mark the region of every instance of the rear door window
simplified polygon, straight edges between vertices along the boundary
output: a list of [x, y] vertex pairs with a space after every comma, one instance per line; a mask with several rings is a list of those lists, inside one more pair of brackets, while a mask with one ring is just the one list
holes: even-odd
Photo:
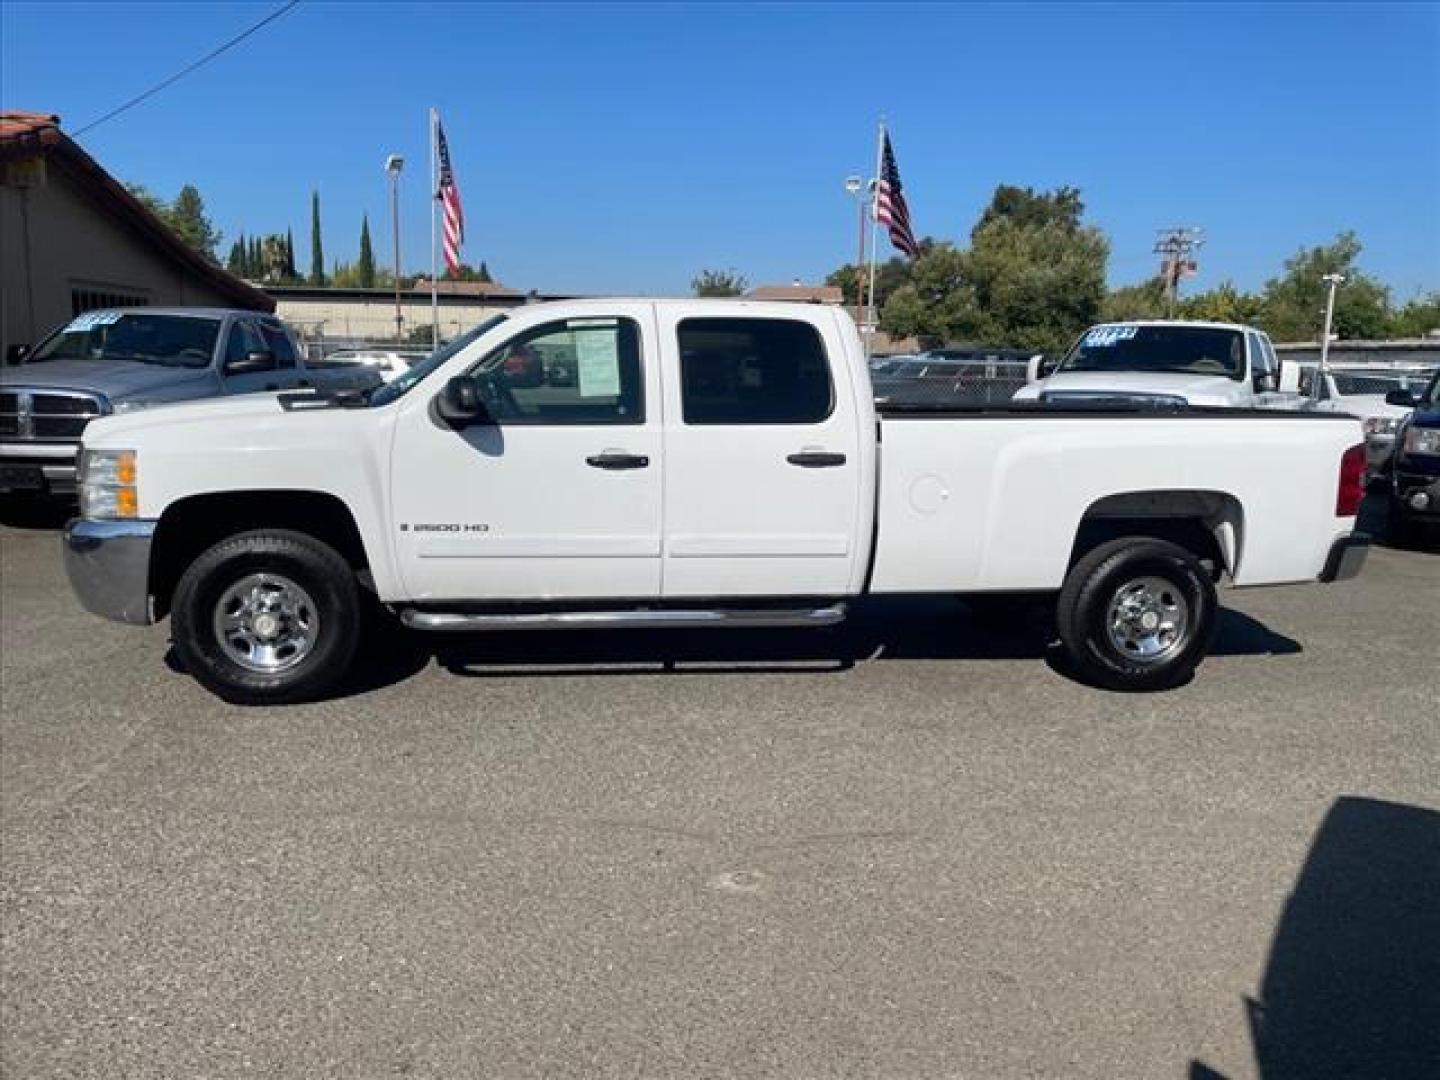
[[808, 322], [786, 319], [698, 318], [682, 320], [677, 327], [681, 366], [683, 420], [688, 425], [815, 424], [827, 419], [833, 410], [834, 390], [824, 344], [816, 328]]

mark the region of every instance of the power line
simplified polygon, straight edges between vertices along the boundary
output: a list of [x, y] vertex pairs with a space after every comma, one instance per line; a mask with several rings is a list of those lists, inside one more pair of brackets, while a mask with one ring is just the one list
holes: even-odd
[[103, 123], [139, 104], [230, 49], [297, 6], [302, 0], [290, 0], [283, 6], [252, 26], [166, 79], [74, 132], [72, 137], [77, 138]]

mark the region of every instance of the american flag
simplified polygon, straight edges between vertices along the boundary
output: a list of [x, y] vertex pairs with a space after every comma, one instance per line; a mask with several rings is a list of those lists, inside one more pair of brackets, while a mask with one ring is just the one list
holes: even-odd
[[875, 216], [877, 221], [887, 226], [888, 232], [893, 245], [911, 258], [918, 257], [919, 249], [911, 228], [908, 208], [904, 195], [888, 130], [883, 137], [882, 167], [875, 199]]
[[435, 120], [436, 155], [439, 163], [439, 183], [435, 198], [441, 202], [443, 207], [443, 252], [446, 265], [451, 273], [458, 273], [460, 269], [460, 248], [464, 238], [464, 219], [460, 193], [452, 168], [448, 146], [438, 115]]

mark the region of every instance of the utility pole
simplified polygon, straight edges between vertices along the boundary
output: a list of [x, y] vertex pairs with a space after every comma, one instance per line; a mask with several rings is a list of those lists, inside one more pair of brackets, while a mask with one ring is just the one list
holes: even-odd
[[1346, 280], [1343, 275], [1336, 273], [1322, 275], [1322, 281], [1328, 285], [1328, 291], [1317, 376], [1314, 382], [1315, 392], [1314, 396], [1318, 399], [1322, 396], [1321, 391], [1328, 373], [1328, 358], [1335, 299], [1337, 287]]
[[397, 342], [403, 342], [403, 320], [401, 298], [401, 255], [399, 197], [399, 180], [404, 162], [400, 155], [390, 154], [386, 159], [385, 167], [391, 181], [392, 232], [393, 236], [396, 338]]
[[1180, 278], [1196, 272], [1196, 265], [1191, 255], [1205, 244], [1203, 229], [1196, 227], [1173, 227], [1158, 230], [1153, 252], [1161, 257], [1161, 273], [1166, 290], [1168, 316], [1174, 319], [1178, 300], [1178, 288]]
[[862, 334], [865, 320], [866, 226], [866, 215], [868, 200], [863, 179], [859, 176], [853, 175], [845, 179], [845, 190], [857, 200], [859, 221], [859, 248], [856, 266], [856, 324]]

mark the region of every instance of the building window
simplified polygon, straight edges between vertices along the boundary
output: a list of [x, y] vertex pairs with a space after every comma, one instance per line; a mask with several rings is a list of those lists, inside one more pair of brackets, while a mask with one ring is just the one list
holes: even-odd
[[113, 287], [76, 286], [71, 289], [72, 318], [90, 310], [140, 306], [146, 306], [149, 300], [141, 293], [116, 291]]

